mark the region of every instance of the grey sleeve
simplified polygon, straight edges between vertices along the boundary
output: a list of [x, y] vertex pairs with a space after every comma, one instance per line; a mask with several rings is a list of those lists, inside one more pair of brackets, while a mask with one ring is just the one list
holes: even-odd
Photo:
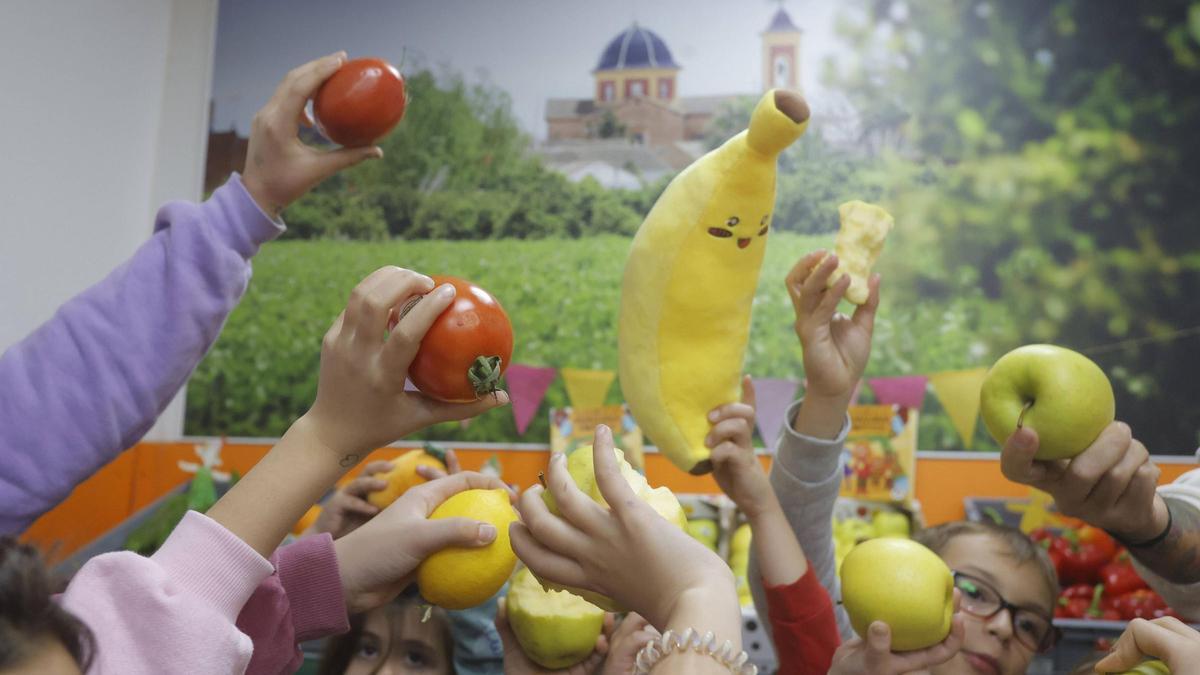
[[[802, 401], [797, 401], [789, 407], [769, 476], [771, 485], [813, 570], [833, 601], [836, 621], [843, 641], [856, 637], [841, 602], [841, 596], [835, 561], [832, 527], [832, 517], [842, 478], [842, 447], [850, 428], [849, 415], [835, 440], [819, 439], [798, 434], [791, 426]], [[763, 627], [770, 631], [765, 593], [755, 554], [752, 547], [748, 575], [756, 609]]]

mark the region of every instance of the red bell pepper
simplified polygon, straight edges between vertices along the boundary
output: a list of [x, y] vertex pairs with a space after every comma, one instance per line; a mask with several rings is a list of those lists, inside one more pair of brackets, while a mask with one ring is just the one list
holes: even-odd
[[1174, 612], [1168, 608], [1162, 597], [1152, 590], [1148, 589], [1140, 589], [1115, 597], [1112, 602], [1112, 606], [1118, 613], [1121, 619], [1127, 621], [1136, 618], [1150, 619], [1161, 618], [1165, 616], [1174, 616]]
[[1102, 567], [1100, 571], [1102, 582], [1106, 588], [1109, 595], [1113, 597], [1121, 596], [1136, 590], [1148, 588], [1146, 582], [1137, 574], [1127, 553], [1122, 553], [1118, 558]]
[[1079, 618], [1103, 620], [1119, 620], [1119, 613], [1107, 603], [1102, 600], [1104, 592], [1104, 585], [1077, 584], [1063, 590], [1059, 597], [1058, 604], [1055, 610], [1055, 618]]
[[1075, 531], [1075, 535], [1078, 539], [1079, 543], [1087, 543], [1096, 545], [1105, 555], [1107, 560], [1113, 559], [1118, 553], [1118, 545], [1114, 539], [1102, 529], [1089, 525], [1084, 525]]
[[1062, 564], [1070, 545], [1067, 541], [1049, 529], [1044, 527], [1033, 530], [1030, 534], [1030, 538], [1044, 549], [1045, 549], [1061, 581], [1062, 577]]
[[1060, 577], [1060, 582], [1066, 584], [1093, 584], [1101, 580], [1100, 570], [1111, 558], [1103, 546], [1089, 542], [1070, 543], [1058, 570]]

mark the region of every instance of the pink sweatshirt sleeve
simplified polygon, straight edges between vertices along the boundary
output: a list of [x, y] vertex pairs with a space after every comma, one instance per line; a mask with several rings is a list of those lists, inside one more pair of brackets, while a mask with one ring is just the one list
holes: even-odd
[[97, 655], [89, 673], [132, 675], [144, 673], [244, 673], [253, 649], [251, 638], [237, 629], [234, 621], [252, 593], [272, 572], [272, 564], [212, 519], [190, 510], [158, 552], [148, 559], [128, 551], [99, 555], [81, 568], [59, 600], [63, 607], [85, 622], [96, 635]]
[[248, 600], [237, 619], [237, 628], [253, 640], [254, 650], [246, 673], [256, 675], [296, 672], [304, 658], [298, 643], [348, 631], [349, 625], [332, 538], [326, 533], [303, 538], [277, 550], [271, 559], [277, 571], [261, 583]]

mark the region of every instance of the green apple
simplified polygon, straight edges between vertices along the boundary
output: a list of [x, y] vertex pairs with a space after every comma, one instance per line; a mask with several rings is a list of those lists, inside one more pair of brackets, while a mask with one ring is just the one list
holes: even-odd
[[544, 589], [527, 568], [521, 568], [513, 578], [506, 600], [506, 608], [508, 621], [522, 649], [529, 658], [540, 666], [552, 670], [566, 669], [586, 659], [593, 652], [598, 637], [602, 632], [605, 614], [603, 610], [568, 592]]
[[1075, 351], [1052, 345], [1037, 344], [1020, 347], [1004, 355], [991, 367], [982, 385], [980, 407], [984, 422], [992, 437], [1001, 445], [1018, 429], [1018, 422], [1035, 430], [1039, 438], [1039, 449], [1035, 457], [1040, 460], [1068, 459], [1084, 451], [1115, 418], [1115, 401], [1111, 384], [1105, 374], [1093, 361]]
[[898, 512], [881, 510], [875, 512], [872, 518], [874, 533], [876, 537], [893, 537], [908, 538], [911, 534], [909, 519], [905, 514]]
[[865, 636], [872, 621], [883, 621], [891, 627], [893, 651], [907, 651], [925, 648], [943, 641], [949, 633], [952, 619], [954, 582], [950, 569], [933, 551], [912, 540], [893, 538], [878, 538], [858, 544], [846, 555], [840, 571], [844, 606], [856, 632]]
[[855, 517], [833, 522], [833, 529], [834, 537], [846, 544], [852, 545], [876, 537], [876, 528], [872, 523]]
[[1120, 675], [1171, 675], [1171, 672], [1164, 662], [1160, 660], [1150, 660], [1137, 665], [1134, 669], [1127, 671]]
[[752, 532], [748, 523], [743, 523], [736, 528], [730, 540], [730, 555], [732, 557], [740, 553], [748, 555], [752, 537]]
[[[621, 474], [636, 494], [660, 515], [681, 529], [687, 532], [687, 519], [680, 503], [668, 487], [651, 488], [645, 477], [634, 469], [624, 457], [623, 451], [614, 448]], [[567, 466], [568, 472], [581, 492], [603, 506], [608, 506], [598, 486], [595, 476], [593, 450], [591, 446], [580, 446], [568, 455]], [[617, 606], [611, 598], [583, 589], [564, 587], [542, 582], [548, 588], [566, 590], [607, 611], [622, 612], [626, 609]], [[543, 494], [543, 498], [552, 514], [560, 515], [554, 497], [547, 489]]]
[[719, 532], [719, 529], [716, 521], [708, 518], [698, 518], [687, 521], [687, 531], [694, 538], [702, 543], [711, 550], [716, 551]]

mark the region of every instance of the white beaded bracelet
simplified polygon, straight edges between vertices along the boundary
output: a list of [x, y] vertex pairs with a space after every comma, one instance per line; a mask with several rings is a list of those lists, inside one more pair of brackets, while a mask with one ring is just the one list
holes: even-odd
[[682, 634], [676, 634], [671, 630], [666, 631], [661, 637], [648, 643], [637, 655], [634, 675], [647, 675], [660, 661], [676, 651], [694, 651], [702, 655], [710, 656], [724, 666], [735, 675], [757, 675], [757, 666], [747, 663], [750, 657], [744, 650], [735, 654], [732, 642], [728, 640], [718, 649], [714, 634], [710, 631], [702, 636], [691, 628], [687, 628]]

